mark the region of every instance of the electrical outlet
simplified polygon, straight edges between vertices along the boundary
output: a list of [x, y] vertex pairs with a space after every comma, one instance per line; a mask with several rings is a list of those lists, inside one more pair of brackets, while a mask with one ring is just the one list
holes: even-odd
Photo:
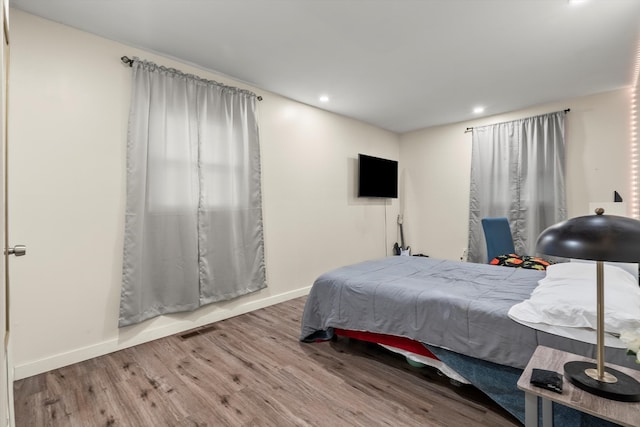
[[465, 262], [467, 261], [467, 257], [468, 253], [467, 252], [467, 247], [463, 248], [462, 255], [460, 258], [461, 261]]

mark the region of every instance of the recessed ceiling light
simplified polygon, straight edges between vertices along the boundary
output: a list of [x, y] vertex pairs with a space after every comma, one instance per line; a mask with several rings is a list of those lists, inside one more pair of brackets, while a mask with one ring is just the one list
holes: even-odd
[[327, 95], [322, 95], [319, 97], [319, 101], [325, 103], [329, 101], [329, 96]]
[[577, 5], [582, 4], [587, 2], [587, 0], [568, 0], [568, 3], [571, 5]]
[[480, 106], [473, 108], [473, 113], [475, 114], [479, 114], [484, 112], [485, 108]]

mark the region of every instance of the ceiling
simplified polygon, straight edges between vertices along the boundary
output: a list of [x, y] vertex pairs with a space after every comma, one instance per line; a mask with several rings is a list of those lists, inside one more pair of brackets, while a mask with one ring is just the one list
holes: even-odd
[[[351, 117], [398, 133], [507, 112], [539, 104], [618, 89], [632, 84], [639, 55], [640, 0], [587, 0], [576, 5], [565, 0], [11, 0], [9, 6], [144, 50], [169, 56], [307, 104]], [[486, 107], [480, 115], [472, 113], [476, 106]], [[318, 101], [321, 94], [329, 95], [329, 102]]]

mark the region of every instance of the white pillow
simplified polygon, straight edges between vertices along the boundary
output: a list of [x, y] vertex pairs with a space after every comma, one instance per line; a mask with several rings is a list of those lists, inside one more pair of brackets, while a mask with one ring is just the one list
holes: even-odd
[[[515, 320], [532, 323], [541, 323], [555, 326], [597, 329], [596, 265], [589, 263], [570, 263], [555, 264], [547, 267], [545, 279], [541, 279], [529, 299], [513, 306], [509, 311], [509, 316]], [[620, 268], [604, 264], [604, 320], [606, 332], [617, 334], [626, 329], [635, 329], [640, 327], [640, 288], [636, 277]]]
[[[609, 262], [607, 261], [603, 264], [619, 267], [633, 275], [637, 281], [639, 273], [639, 263], [635, 263]], [[594, 263], [595, 265], [596, 261], [580, 259], [570, 259], [571, 262]]]

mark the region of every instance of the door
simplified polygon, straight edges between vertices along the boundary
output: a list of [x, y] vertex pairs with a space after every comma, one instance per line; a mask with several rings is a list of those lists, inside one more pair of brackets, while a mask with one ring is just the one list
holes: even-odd
[[[7, 154], [6, 148], [7, 124], [7, 102], [8, 56], [8, 0], [2, 0], [1, 14], [2, 30], [0, 30], [0, 41], [1, 45], [0, 54], [0, 187], [0, 200], [2, 205], [0, 209], [0, 242], [2, 242], [3, 248], [7, 248], [6, 182], [7, 170], [6, 164]], [[3, 346], [0, 357], [0, 392], [2, 396], [0, 400], [0, 426], [11, 426], [10, 420], [13, 406], [12, 377], [12, 370], [10, 365], [9, 342], [8, 296], [7, 285], [7, 258], [6, 251], [1, 251], [5, 254], [0, 261], [0, 329], [3, 339]]]

